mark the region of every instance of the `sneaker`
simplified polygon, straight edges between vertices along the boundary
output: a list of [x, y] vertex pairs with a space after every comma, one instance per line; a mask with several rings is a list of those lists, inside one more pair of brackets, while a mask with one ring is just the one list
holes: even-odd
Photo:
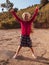
[[33, 53], [32, 55], [35, 60], [37, 58]]

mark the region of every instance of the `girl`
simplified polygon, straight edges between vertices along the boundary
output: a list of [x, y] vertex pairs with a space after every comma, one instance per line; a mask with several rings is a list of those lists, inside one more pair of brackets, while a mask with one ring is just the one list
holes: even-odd
[[13, 57], [14, 58], [16, 58], [19, 52], [22, 47], [29, 47], [31, 49], [33, 58], [36, 58], [34, 54], [33, 48], [32, 47], [32, 43], [30, 37], [31, 29], [31, 25], [38, 13], [38, 7], [36, 7], [34, 14], [31, 19], [31, 14], [28, 12], [24, 12], [22, 15], [23, 20], [19, 18], [16, 14], [15, 10], [13, 9], [10, 10], [10, 13], [12, 13], [16, 19], [20, 22], [21, 26], [21, 38], [20, 47], [19, 45], [18, 49]]

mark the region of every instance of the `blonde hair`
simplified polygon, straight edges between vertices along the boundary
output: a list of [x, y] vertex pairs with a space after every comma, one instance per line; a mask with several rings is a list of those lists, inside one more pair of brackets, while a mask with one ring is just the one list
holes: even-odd
[[26, 13], [28, 16], [29, 17], [31, 17], [31, 14], [28, 12], [24, 12], [22, 15], [23, 20], [25, 16]]

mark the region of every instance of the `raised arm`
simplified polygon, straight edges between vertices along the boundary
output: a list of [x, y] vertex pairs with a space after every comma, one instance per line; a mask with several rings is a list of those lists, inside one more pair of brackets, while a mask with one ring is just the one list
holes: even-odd
[[40, 10], [36, 7], [35, 11], [30, 21], [28, 22], [32, 23], [37, 15], [38, 14], [38, 10]]
[[15, 11], [13, 10], [11, 10], [10, 12], [13, 16], [14, 14], [14, 16], [16, 19], [17, 20], [20, 22], [23, 22], [23, 20], [22, 20], [17, 16]]

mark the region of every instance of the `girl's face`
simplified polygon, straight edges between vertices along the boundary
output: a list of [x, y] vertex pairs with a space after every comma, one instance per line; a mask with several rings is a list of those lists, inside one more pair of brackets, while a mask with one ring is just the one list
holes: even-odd
[[25, 21], [29, 21], [30, 20], [30, 16], [27, 15], [29, 14], [25, 14], [24, 18], [22, 19]]

